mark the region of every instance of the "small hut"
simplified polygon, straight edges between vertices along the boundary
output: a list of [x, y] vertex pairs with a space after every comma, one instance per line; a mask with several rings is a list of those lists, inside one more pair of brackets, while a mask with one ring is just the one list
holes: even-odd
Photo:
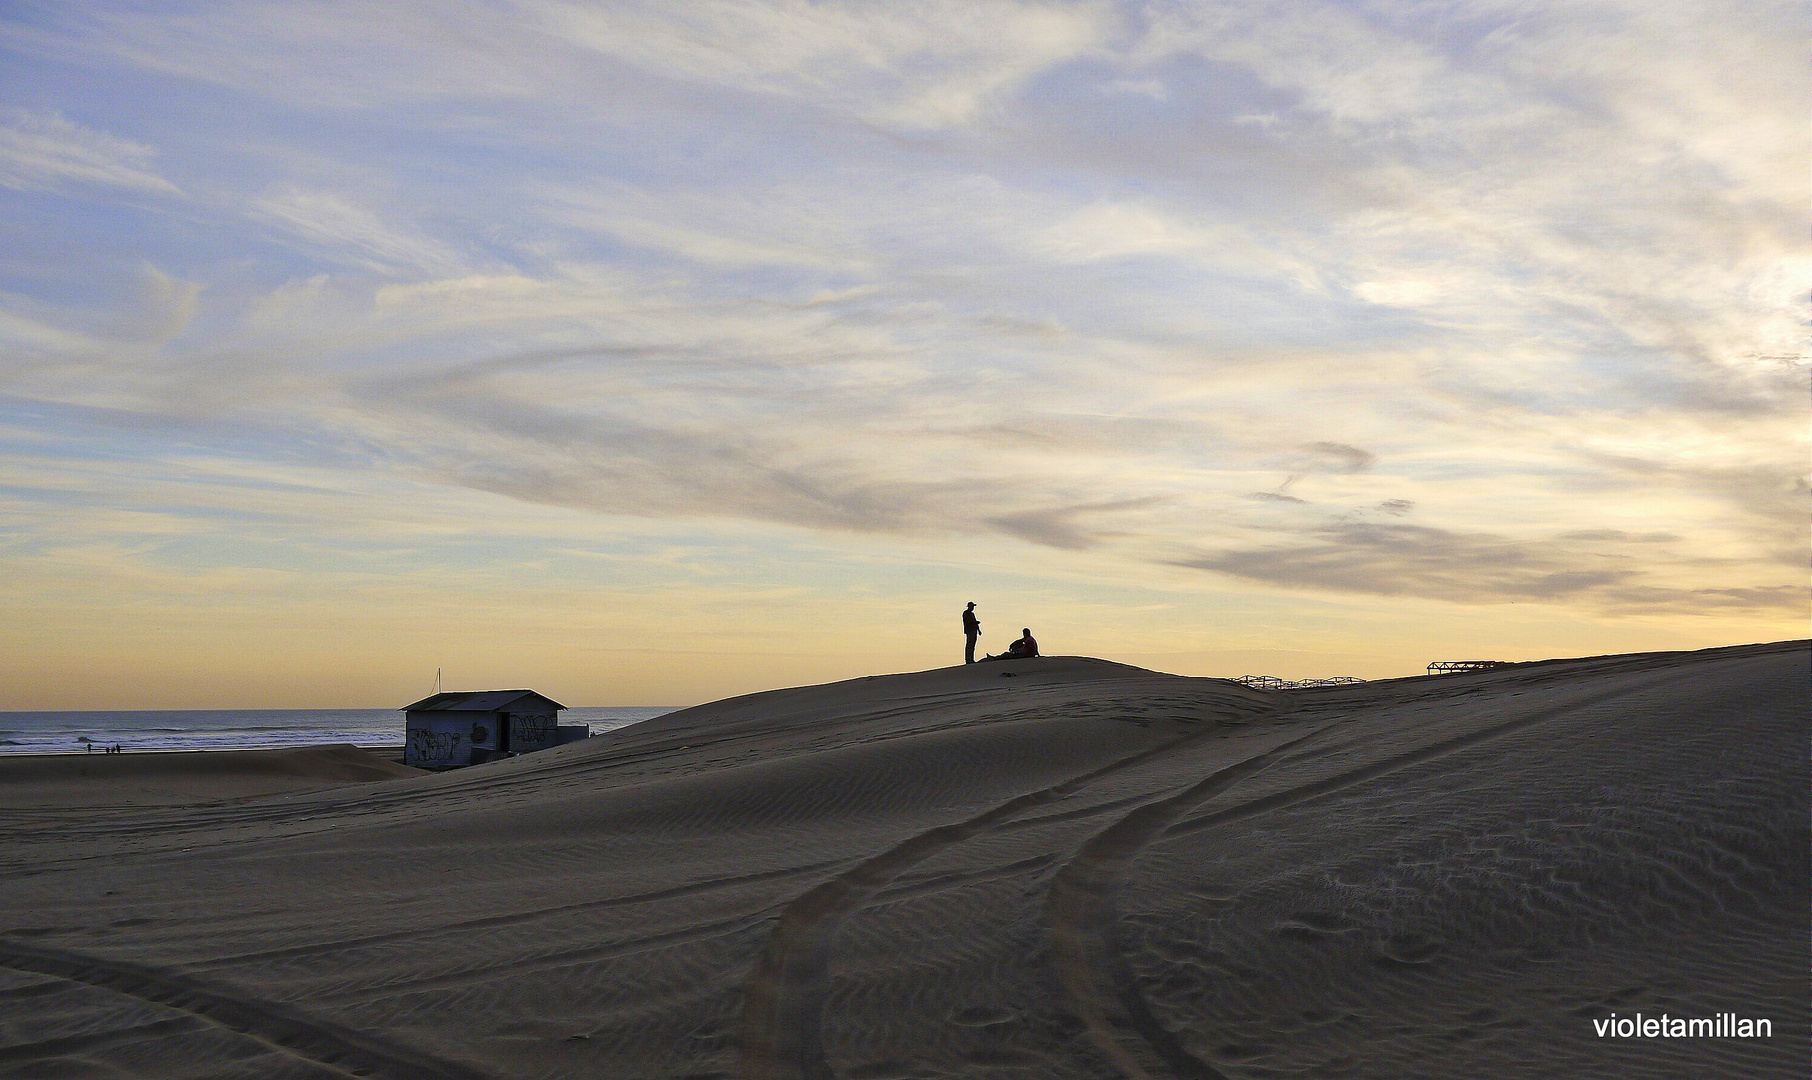
[[531, 690], [515, 689], [438, 693], [404, 707], [406, 718], [405, 765], [431, 769], [464, 766], [544, 749], [589, 735], [587, 725], [559, 726], [558, 713], [566, 707]]

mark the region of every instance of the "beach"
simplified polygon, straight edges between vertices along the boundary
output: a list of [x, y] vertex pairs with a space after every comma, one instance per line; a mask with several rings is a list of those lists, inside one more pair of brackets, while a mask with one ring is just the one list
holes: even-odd
[[1555, 660], [1468, 673], [1275, 691], [1070, 656], [980, 664], [763, 692], [670, 713], [568, 746], [466, 769], [427, 774], [355, 746], [170, 754], [16, 756], [0, 762], [0, 1078], [580, 1078], [614, 1080], [1112, 1080], [1292, 1077], [1802, 1077], [1808, 1060], [1808, 642]]
[[383, 749], [340, 745], [259, 750], [138, 752], [28, 755], [0, 755], [0, 810], [24, 812], [57, 808], [128, 811], [140, 807], [203, 804], [244, 799], [347, 783], [364, 783], [425, 774], [402, 764], [402, 747]]

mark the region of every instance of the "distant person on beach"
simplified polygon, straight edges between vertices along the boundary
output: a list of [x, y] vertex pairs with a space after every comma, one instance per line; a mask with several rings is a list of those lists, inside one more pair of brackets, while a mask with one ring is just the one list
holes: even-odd
[[1039, 656], [1037, 643], [1029, 628], [1023, 628], [1022, 637], [1012, 643], [1004, 653], [983, 657], [987, 661], [1005, 660], [1035, 657]]
[[978, 638], [980, 634], [980, 626], [979, 621], [974, 612], [975, 602], [968, 602], [966, 609], [962, 612], [962, 624], [966, 640], [965, 657], [965, 664], [976, 662], [975, 653]]

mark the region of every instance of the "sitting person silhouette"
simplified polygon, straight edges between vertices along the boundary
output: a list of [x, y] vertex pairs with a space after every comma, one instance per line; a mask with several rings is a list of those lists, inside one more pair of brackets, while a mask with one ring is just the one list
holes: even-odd
[[1000, 654], [986, 656], [982, 659], [989, 661], [1028, 658], [1039, 656], [1037, 643], [1029, 628], [1023, 628], [1022, 637], [1011, 644], [1006, 651]]

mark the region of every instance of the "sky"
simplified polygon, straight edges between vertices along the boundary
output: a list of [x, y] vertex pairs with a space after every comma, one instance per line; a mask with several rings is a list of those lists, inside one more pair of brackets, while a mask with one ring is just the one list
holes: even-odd
[[1804, 11], [1772, 0], [1231, 0], [1149, 3], [462, 0], [12, 3], [0, 9], [0, 709], [398, 707], [434, 688], [532, 687], [570, 705], [685, 705], [756, 690], [960, 662], [962, 604], [975, 600], [988, 653], [1032, 626], [1046, 653], [1096, 656], [1188, 675], [1377, 678], [1417, 674], [1434, 659], [1538, 659], [1806, 637], [1808, 406]]

